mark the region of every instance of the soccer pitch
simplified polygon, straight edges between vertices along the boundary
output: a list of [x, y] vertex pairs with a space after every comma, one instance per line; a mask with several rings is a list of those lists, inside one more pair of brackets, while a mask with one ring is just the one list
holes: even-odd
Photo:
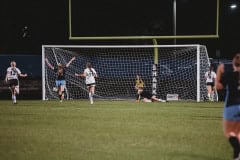
[[62, 104], [57, 101], [19, 101], [17, 105], [12, 105], [10, 101], [0, 101], [0, 159], [3, 160], [103, 160], [170, 160], [174, 159], [183, 160], [222, 160], [231, 159], [231, 149], [223, 135], [222, 122], [223, 103], [210, 103], [180, 102], [158, 103], [136, 103], [132, 101], [97, 101], [91, 106], [87, 100], [80, 101], [64, 101]]

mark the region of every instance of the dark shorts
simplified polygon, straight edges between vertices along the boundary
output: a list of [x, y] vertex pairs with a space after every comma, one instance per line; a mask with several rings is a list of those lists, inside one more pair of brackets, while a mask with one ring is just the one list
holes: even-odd
[[207, 82], [206, 85], [209, 86], [214, 87], [214, 82]]
[[146, 91], [144, 91], [139, 95], [143, 98], [152, 99], [152, 96], [154, 96], [150, 93]]
[[228, 107], [224, 107], [224, 111], [223, 115], [225, 120], [234, 121], [240, 121], [240, 105], [235, 105]]
[[87, 87], [95, 87], [97, 85], [94, 83], [90, 83], [92, 84], [87, 84]]
[[19, 81], [16, 79], [10, 79], [12, 80], [8, 80], [8, 83], [9, 87], [16, 86], [20, 85], [19, 84]]

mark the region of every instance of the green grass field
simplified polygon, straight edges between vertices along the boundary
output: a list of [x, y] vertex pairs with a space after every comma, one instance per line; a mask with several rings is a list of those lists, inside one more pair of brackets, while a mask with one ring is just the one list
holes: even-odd
[[180, 160], [224, 160], [231, 159], [231, 148], [223, 134], [222, 123], [222, 119], [223, 103], [205, 103], [183, 102], [155, 103], [136, 103], [132, 101], [96, 101], [94, 105], [90, 105], [88, 101], [67, 101], [60, 103], [57, 101], [18, 101], [18, 105], [12, 105], [10, 101], [4, 101], [0, 100], [0, 159], [3, 160], [171, 160], [175, 159]]

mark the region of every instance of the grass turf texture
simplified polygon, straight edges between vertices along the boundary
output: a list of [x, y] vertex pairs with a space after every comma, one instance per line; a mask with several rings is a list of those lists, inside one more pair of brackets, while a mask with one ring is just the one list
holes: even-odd
[[88, 101], [67, 101], [60, 103], [57, 101], [21, 101], [16, 105], [12, 105], [10, 101], [0, 101], [0, 159], [3, 160], [99, 160], [170, 160], [174, 159], [183, 160], [222, 160], [231, 159], [231, 149], [226, 140], [223, 134], [222, 127], [222, 119], [223, 103], [205, 103], [183, 102], [155, 103], [138, 103], [127, 101], [96, 101], [94, 105], [90, 105]]

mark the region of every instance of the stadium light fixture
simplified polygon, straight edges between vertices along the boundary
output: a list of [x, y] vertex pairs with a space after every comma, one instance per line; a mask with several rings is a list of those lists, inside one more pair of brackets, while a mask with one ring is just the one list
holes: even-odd
[[236, 9], [237, 7], [237, 5], [235, 4], [231, 4], [230, 7], [232, 9]]

